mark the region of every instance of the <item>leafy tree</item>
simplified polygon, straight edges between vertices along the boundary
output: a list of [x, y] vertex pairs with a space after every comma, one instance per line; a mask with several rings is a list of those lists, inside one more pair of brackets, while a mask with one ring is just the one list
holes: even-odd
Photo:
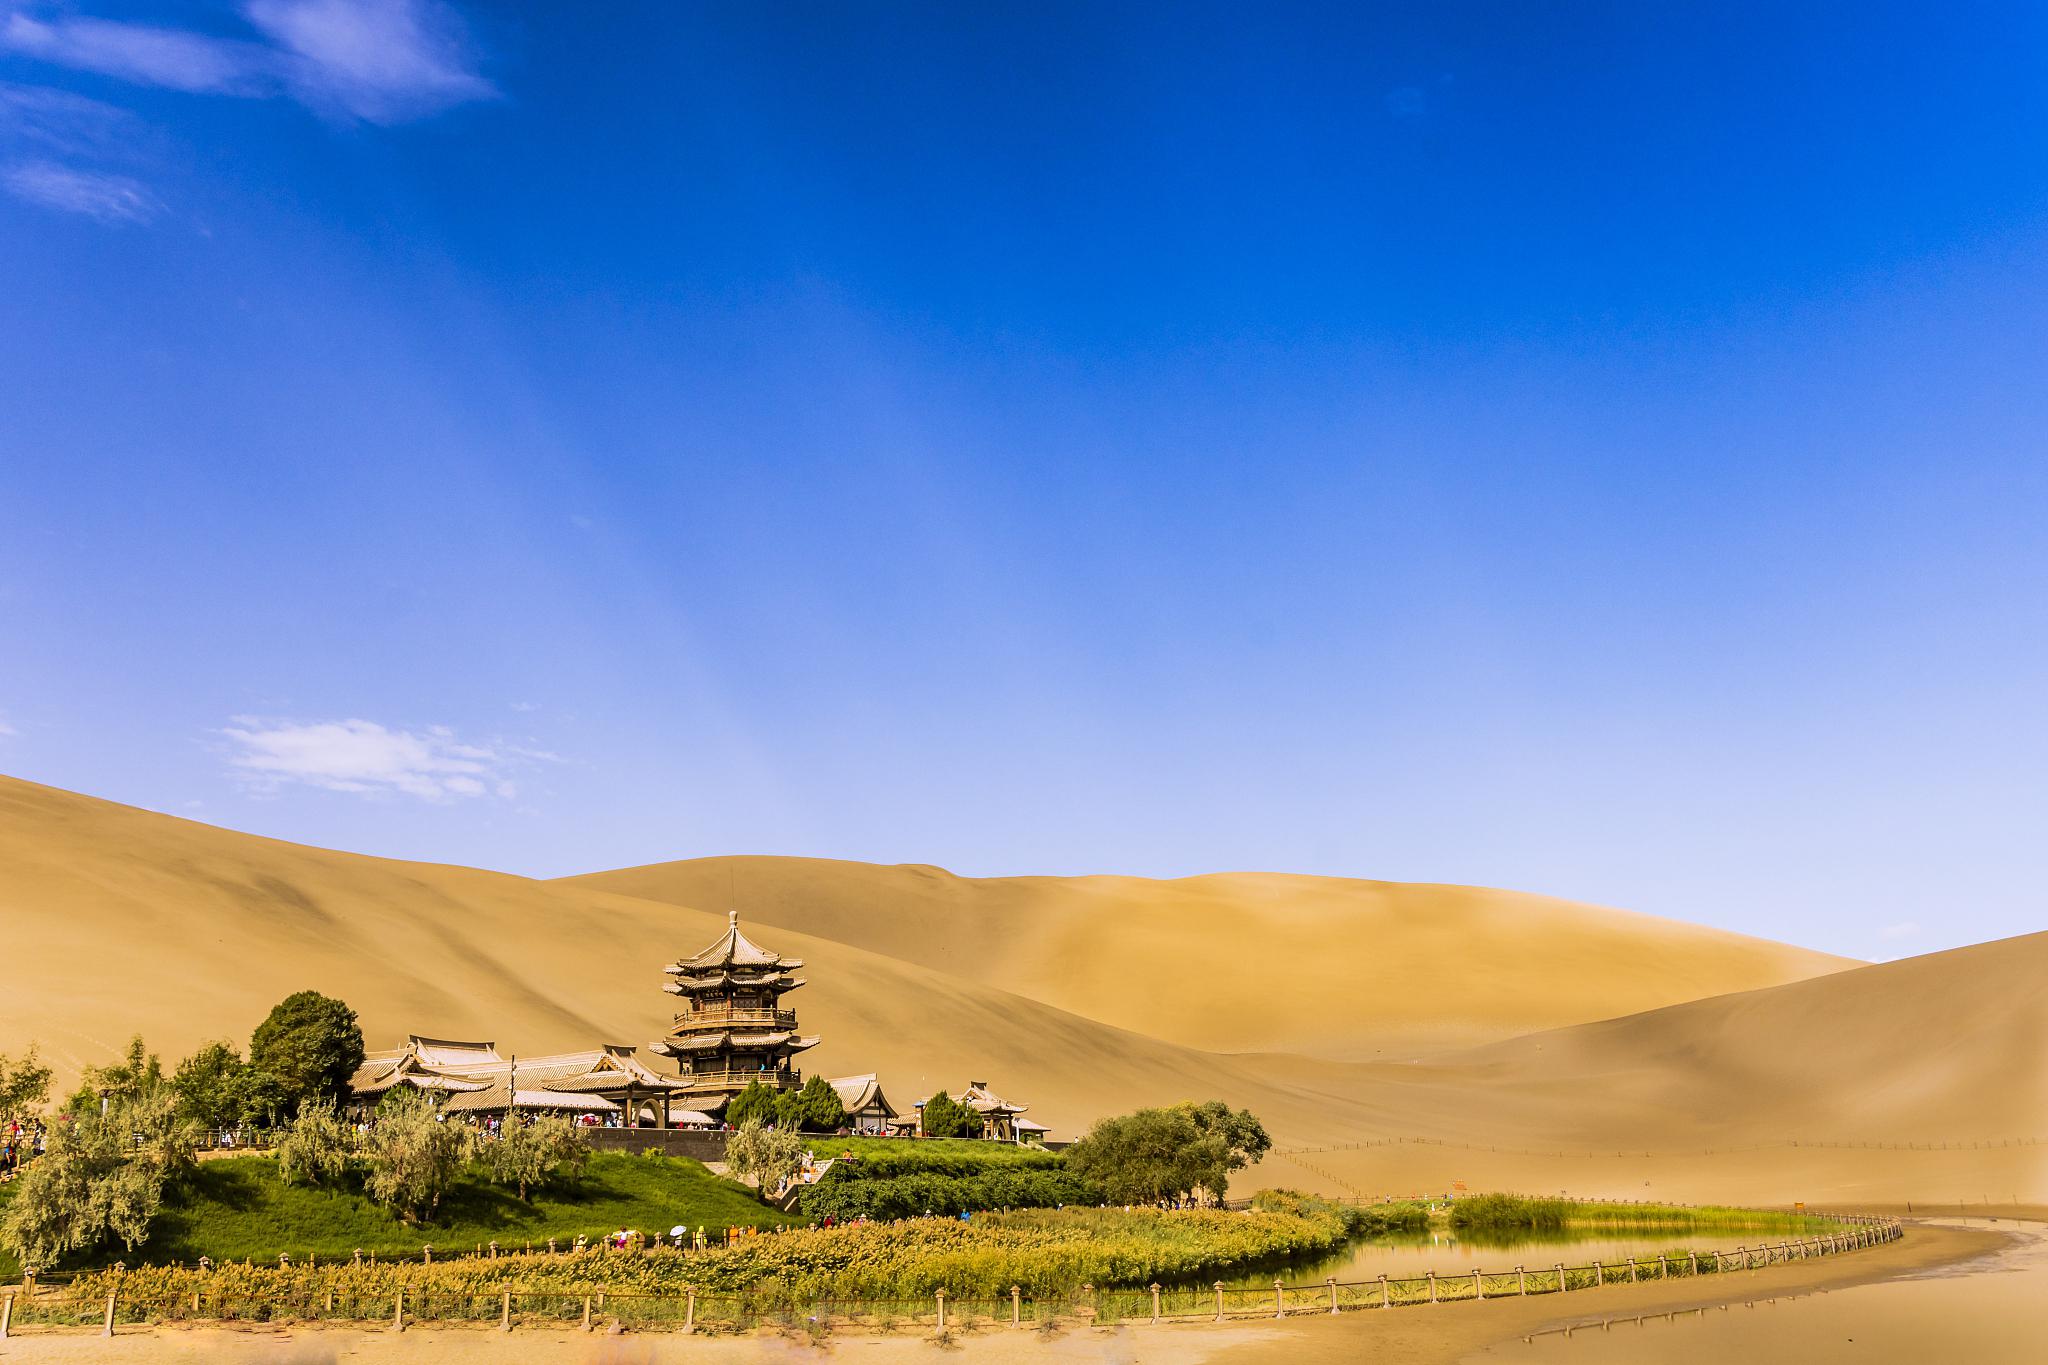
[[349, 1080], [364, 1060], [364, 1044], [356, 1013], [341, 1001], [310, 990], [294, 993], [275, 1006], [251, 1036], [249, 1067], [274, 1079], [292, 1111], [306, 1101], [320, 1098], [341, 1099], [347, 1096]]
[[469, 1129], [445, 1121], [430, 1098], [409, 1086], [394, 1088], [378, 1106], [376, 1122], [364, 1143], [368, 1166], [366, 1187], [373, 1198], [397, 1210], [408, 1223], [432, 1214], [470, 1155]]
[[122, 1059], [104, 1066], [84, 1068], [79, 1085], [66, 1102], [66, 1110], [76, 1118], [99, 1114], [103, 1107], [111, 1109], [163, 1083], [161, 1062], [157, 1055], [148, 1052], [140, 1034], [131, 1038]]
[[277, 1144], [280, 1175], [285, 1183], [317, 1185], [338, 1183], [352, 1166], [358, 1146], [356, 1131], [342, 1118], [332, 1101], [323, 1099], [305, 1103]]
[[922, 1107], [920, 1130], [928, 1137], [941, 1138], [968, 1135], [979, 1131], [979, 1119], [971, 1110], [954, 1100], [943, 1089], [929, 1098]]
[[209, 1130], [227, 1129], [252, 1116], [248, 1111], [252, 1095], [251, 1072], [232, 1043], [221, 1040], [208, 1043], [178, 1065], [171, 1080], [181, 1113]]
[[517, 1186], [519, 1199], [527, 1200], [529, 1187], [544, 1184], [555, 1174], [579, 1175], [588, 1158], [591, 1144], [587, 1133], [564, 1115], [543, 1115], [528, 1126], [508, 1120], [495, 1140], [483, 1144], [484, 1161], [494, 1181]]
[[813, 1076], [798, 1090], [784, 1093], [776, 1100], [775, 1111], [778, 1126], [793, 1130], [801, 1129], [816, 1132], [833, 1132], [845, 1125], [847, 1116], [844, 1106], [836, 1091], [824, 1077]]
[[1245, 1111], [1233, 1111], [1218, 1101], [1202, 1105], [1186, 1104], [1100, 1120], [1067, 1154], [1070, 1169], [1114, 1201], [1140, 1203], [1179, 1199], [1200, 1189], [1219, 1202], [1227, 1190], [1229, 1174], [1270, 1151], [1270, 1139], [1256, 1117]]
[[776, 1092], [759, 1080], [754, 1080], [729, 1102], [725, 1114], [725, 1121], [736, 1128], [750, 1121], [760, 1124], [768, 1124], [777, 1120]]
[[52, 1076], [52, 1070], [41, 1062], [36, 1045], [32, 1043], [20, 1061], [10, 1066], [6, 1057], [0, 1054], [0, 1123], [36, 1114], [47, 1100]]
[[756, 1119], [748, 1118], [737, 1126], [727, 1141], [726, 1160], [731, 1173], [743, 1179], [753, 1179], [764, 1196], [787, 1180], [801, 1165], [803, 1146], [802, 1138], [792, 1130], [766, 1128]]
[[45, 1270], [67, 1255], [92, 1249], [111, 1236], [131, 1250], [147, 1240], [150, 1222], [160, 1208], [165, 1184], [192, 1168], [196, 1125], [178, 1115], [175, 1095], [159, 1080], [138, 1093], [108, 1098], [107, 1114], [98, 1113], [99, 1088], [92, 1089], [93, 1107], [54, 1129], [46, 1155], [23, 1169], [0, 1227], [0, 1242], [29, 1270]]

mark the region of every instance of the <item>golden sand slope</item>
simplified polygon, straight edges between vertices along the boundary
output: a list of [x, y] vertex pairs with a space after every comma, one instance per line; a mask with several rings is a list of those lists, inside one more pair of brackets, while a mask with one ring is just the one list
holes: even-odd
[[1211, 1051], [1275, 1050], [1349, 1059], [1407, 1057], [1419, 1048], [1470, 1044], [1830, 973], [1857, 964], [1841, 958], [1711, 929], [1522, 893], [1478, 888], [1275, 874], [1223, 874], [1164, 881], [1118, 876], [965, 879], [936, 868], [794, 858], [732, 857], [661, 864], [576, 877], [569, 883], [704, 908], [737, 907], [749, 920], [804, 931], [992, 985], [1128, 1029]]
[[[1741, 1189], [1751, 1198], [1956, 1198], [2048, 1196], [2048, 1147], [1968, 1148], [1950, 1155], [1784, 1146], [1789, 1140], [1967, 1142], [2048, 1137], [2047, 934], [1903, 961], [1397, 1063], [1332, 1061], [1282, 1053], [1218, 1055], [1121, 1029], [983, 983], [1007, 964], [957, 975], [783, 927], [759, 936], [810, 961], [797, 1003], [807, 1028], [826, 1037], [805, 1064], [824, 1074], [877, 1070], [899, 1104], [968, 1079], [987, 1079], [1064, 1134], [1132, 1105], [1214, 1096], [1256, 1109], [1284, 1147], [1327, 1146], [1397, 1137], [1433, 1140], [1305, 1155], [1266, 1174], [1273, 1181], [1403, 1192], [1463, 1180], [1525, 1188], [1688, 1197]], [[0, 778], [0, 1052], [35, 1039], [70, 1066], [108, 1055], [135, 1029], [172, 1057], [213, 1036], [243, 1038], [275, 999], [306, 986], [344, 997], [359, 1010], [373, 1047], [409, 1032], [488, 1038], [521, 1053], [654, 1039], [669, 1020], [659, 965], [714, 939], [724, 915], [566, 884], [303, 848]], [[1219, 1016], [1255, 1019], [1261, 1009], [1226, 970], [1209, 978]]]

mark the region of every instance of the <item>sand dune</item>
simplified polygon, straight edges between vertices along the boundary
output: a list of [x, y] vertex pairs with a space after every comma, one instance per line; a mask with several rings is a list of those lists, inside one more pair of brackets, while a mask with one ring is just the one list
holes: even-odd
[[[825, 1041], [805, 1061], [824, 1073], [876, 1070], [899, 1103], [971, 1078], [988, 1080], [1065, 1134], [1134, 1105], [1214, 1095], [1257, 1110], [1286, 1148], [1411, 1141], [1299, 1155], [1259, 1174], [1267, 1182], [1393, 1192], [1470, 1183], [1678, 1197], [1944, 1199], [2048, 1197], [2048, 1147], [1994, 1145], [1935, 1153], [1812, 1147], [1816, 1141], [1977, 1143], [2048, 1137], [2048, 934], [1869, 967], [1401, 1061], [1347, 1062], [1283, 1052], [1217, 1054], [1119, 1027], [992, 984], [1020, 976], [992, 944], [954, 973], [830, 937], [756, 923], [760, 938], [807, 959], [809, 984], [791, 1000]], [[267, 840], [0, 778], [0, 1052], [37, 1038], [67, 1067], [108, 1056], [136, 1029], [173, 1057], [217, 1035], [241, 1039], [283, 993], [311, 986], [350, 1000], [374, 1046], [411, 1031], [485, 1038], [522, 1053], [655, 1038], [670, 1015], [659, 966], [716, 936], [724, 914], [613, 893], [588, 881], [540, 882], [478, 870], [390, 861]], [[1242, 981], [1282, 969], [1240, 948], [1241, 969], [1205, 972], [1214, 1013], [1254, 1021], [1265, 999]], [[907, 951], [902, 931], [878, 913], [877, 942]], [[1540, 977], [1549, 964], [1532, 956], [1522, 968]]]
[[939, 869], [797, 858], [731, 857], [661, 864], [571, 878], [565, 883], [704, 908], [738, 907], [750, 920], [803, 931], [988, 984], [1133, 1031], [1212, 1051], [1281, 1051], [1345, 1059], [1405, 1057], [1420, 1049], [1478, 1043], [1836, 971], [1853, 961], [1735, 934], [1513, 891], [1275, 874], [1223, 874], [1164, 881], [1121, 876], [962, 878]]

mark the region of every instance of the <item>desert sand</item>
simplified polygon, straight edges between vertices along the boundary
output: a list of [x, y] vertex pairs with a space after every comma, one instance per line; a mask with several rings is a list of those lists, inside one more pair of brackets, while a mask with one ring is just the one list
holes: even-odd
[[1830, 973], [1859, 963], [1786, 945], [1622, 911], [1505, 890], [1262, 873], [1219, 874], [1163, 881], [1119, 876], [964, 878], [930, 866], [889, 866], [804, 858], [720, 857], [571, 877], [563, 883], [681, 905], [738, 908], [749, 920], [855, 946], [990, 985], [1128, 1030], [1212, 1052], [1277, 1051], [1348, 1060], [1404, 1060], [1418, 1050], [1467, 1045]]

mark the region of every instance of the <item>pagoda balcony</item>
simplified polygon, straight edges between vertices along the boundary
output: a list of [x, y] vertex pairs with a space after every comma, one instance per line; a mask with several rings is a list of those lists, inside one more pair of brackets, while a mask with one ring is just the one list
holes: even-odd
[[796, 1011], [790, 1010], [714, 1006], [683, 1013], [675, 1017], [675, 1028], [686, 1029], [701, 1026], [764, 1026], [772, 1028], [793, 1030], [796, 1026]]
[[765, 1071], [754, 1067], [726, 1070], [700, 1070], [681, 1074], [676, 1079], [690, 1089], [719, 1089], [723, 1088], [744, 1089], [756, 1080], [777, 1090], [800, 1088], [804, 1079], [801, 1070], [793, 1068]]

